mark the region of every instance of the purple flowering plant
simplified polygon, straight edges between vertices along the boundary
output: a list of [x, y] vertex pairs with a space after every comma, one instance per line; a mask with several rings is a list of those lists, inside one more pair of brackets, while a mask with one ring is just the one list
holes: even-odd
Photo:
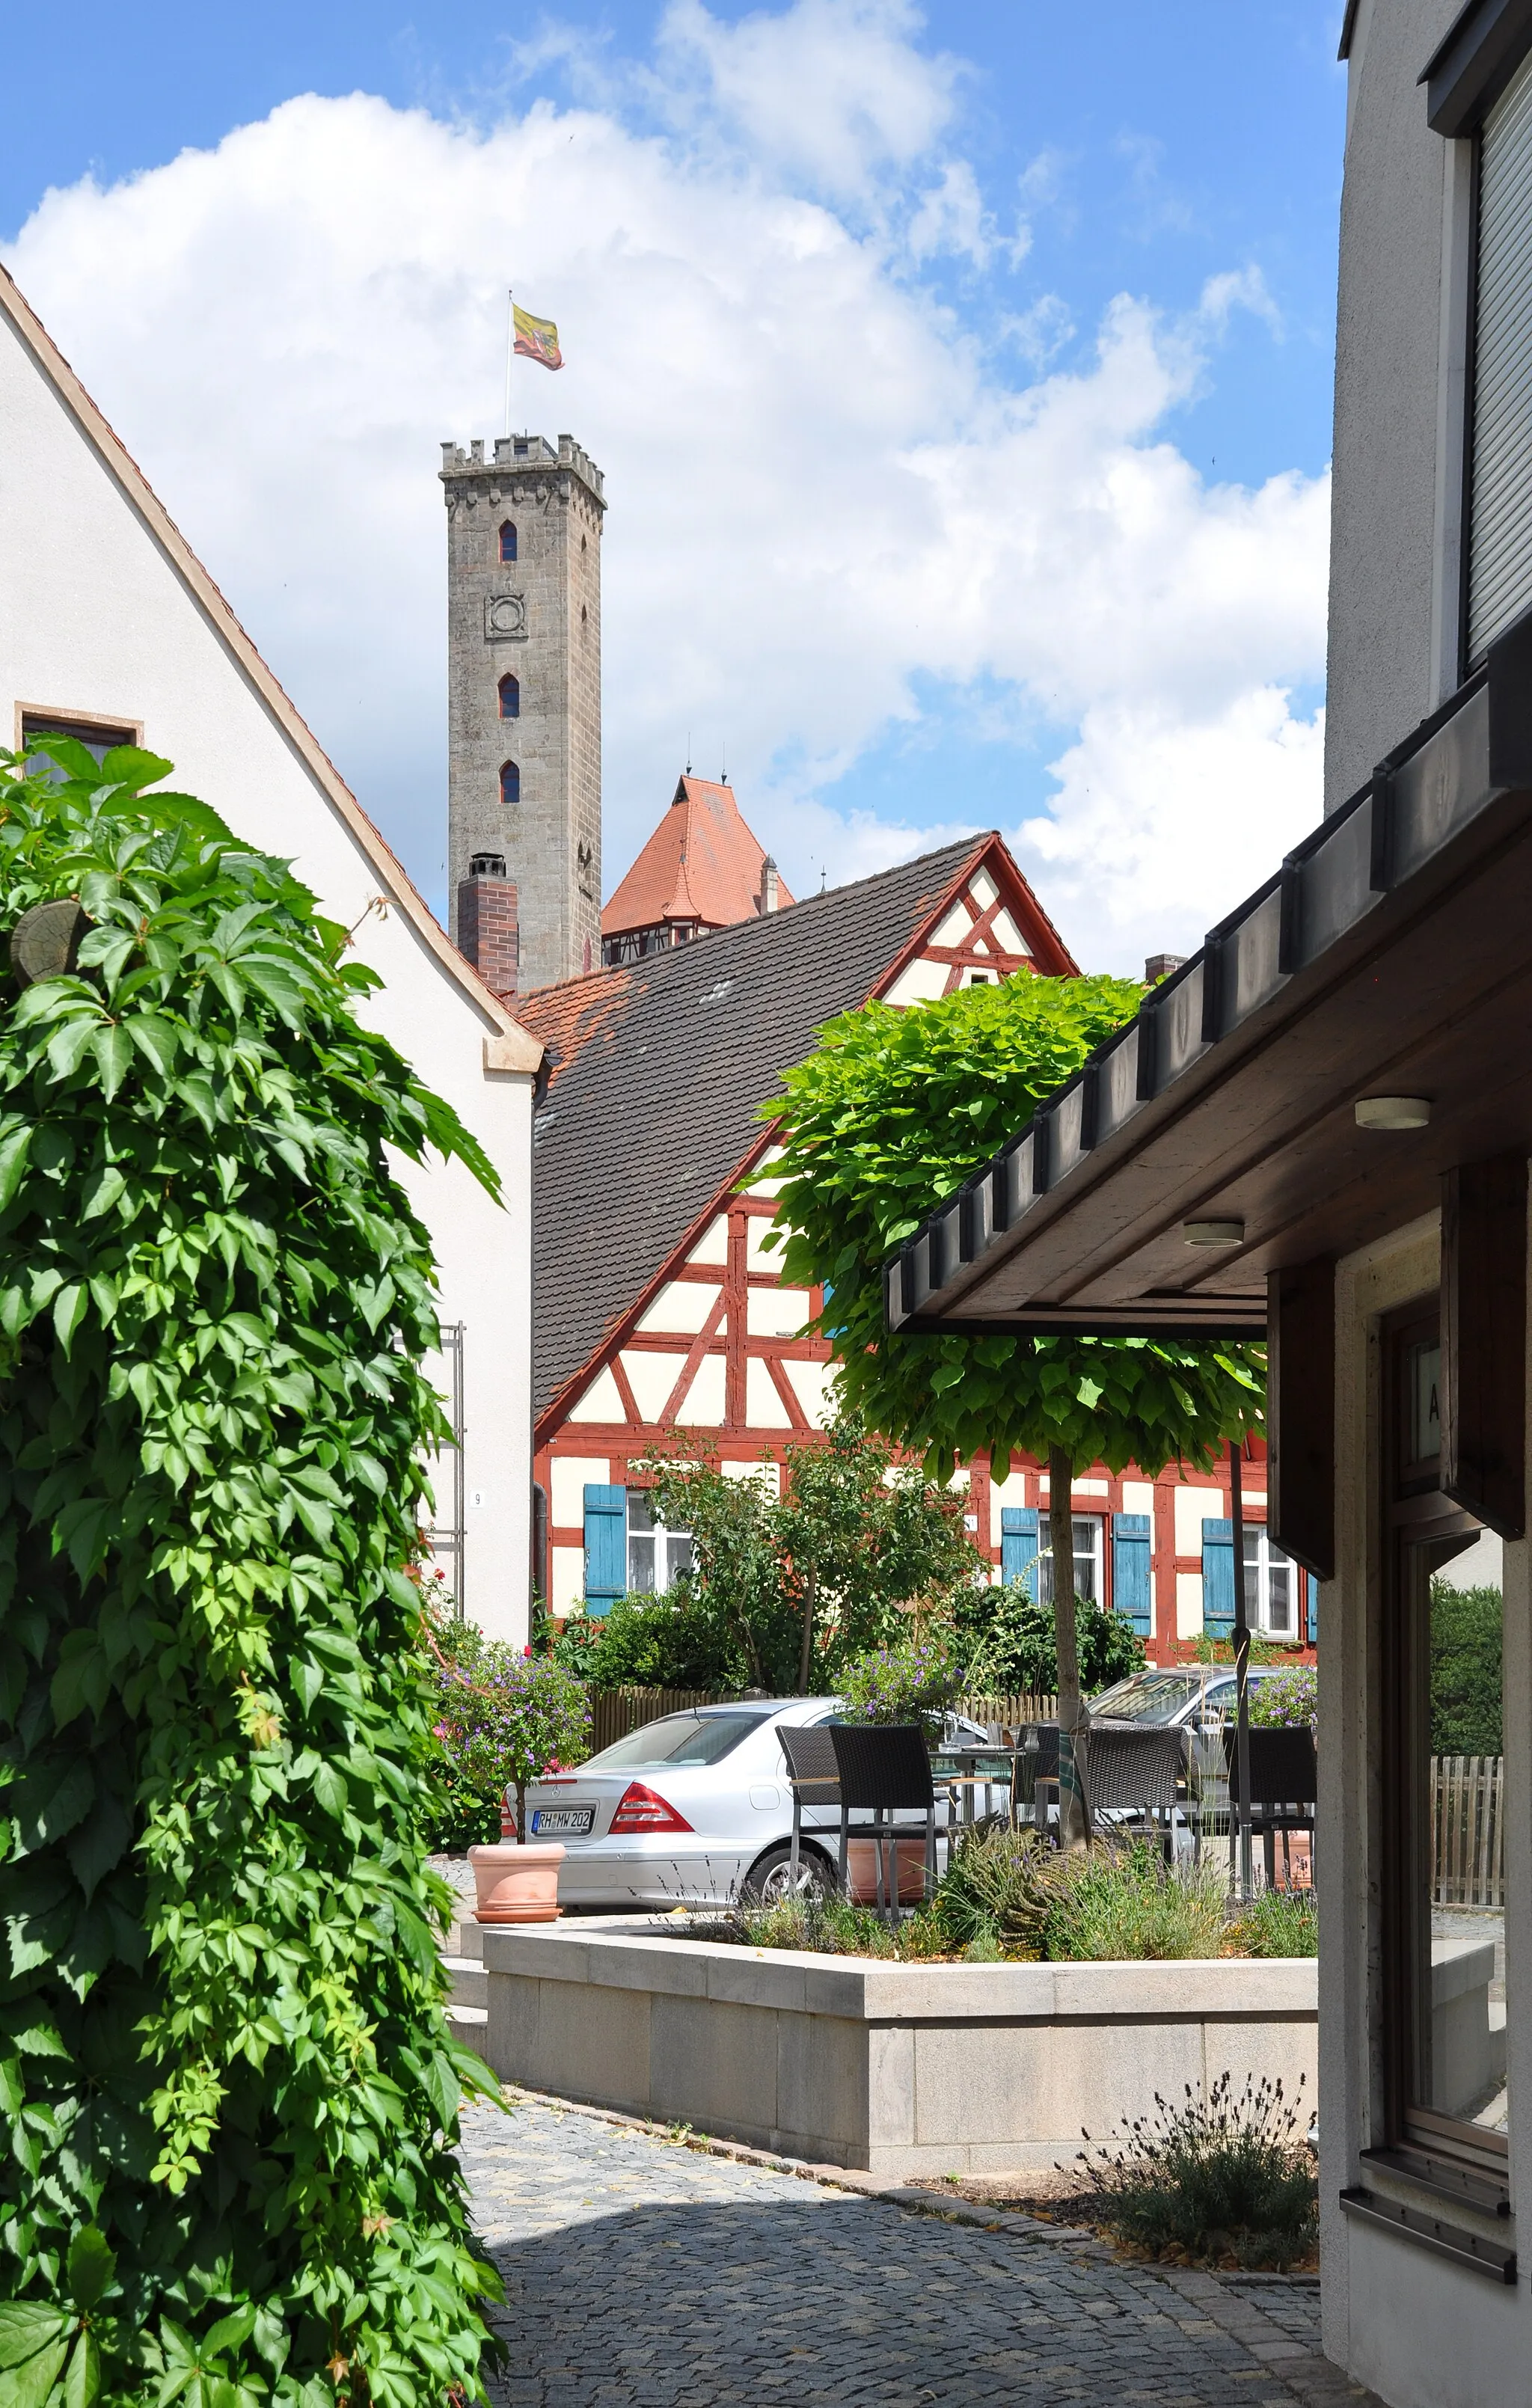
[[948, 1637], [937, 1633], [887, 1645], [862, 1655], [844, 1668], [838, 1685], [848, 1720], [881, 1726], [920, 1722], [938, 1737], [945, 1711], [961, 1687], [962, 1669]]
[[1252, 1726], [1266, 1727], [1306, 1728], [1317, 1731], [1317, 1666], [1300, 1664], [1251, 1685], [1249, 1717]]
[[552, 1658], [486, 1639], [472, 1625], [437, 1623], [435, 1730], [446, 1759], [446, 1785], [451, 1802], [451, 1828], [438, 1835], [438, 1843], [449, 1846], [495, 1840], [501, 1835], [501, 1802], [511, 1790], [516, 1796], [516, 1837], [525, 1842], [525, 1786], [548, 1771], [576, 1764], [588, 1754], [593, 1718], [584, 1684]]

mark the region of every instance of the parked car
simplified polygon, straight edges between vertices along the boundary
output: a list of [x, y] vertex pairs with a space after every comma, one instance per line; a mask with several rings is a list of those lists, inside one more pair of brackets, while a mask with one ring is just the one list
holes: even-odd
[[[1233, 1665], [1198, 1664], [1167, 1668], [1144, 1667], [1088, 1701], [1092, 1725], [1173, 1727], [1187, 1732], [1188, 1770], [1207, 1810], [1225, 1813], [1229, 1803], [1223, 1732], [1236, 1720], [1237, 1683]], [[1284, 1667], [1251, 1664], [1248, 1675], [1251, 1695]]]
[[[614, 1910], [729, 1901], [748, 1892], [769, 1902], [787, 1895], [794, 1799], [777, 1727], [831, 1723], [841, 1710], [836, 1698], [742, 1701], [674, 1713], [639, 1727], [570, 1771], [549, 1774], [527, 1787], [528, 1837], [563, 1842], [567, 1853], [560, 1870], [559, 1899], [566, 1908]], [[805, 1807], [798, 1887], [828, 1889], [838, 1878], [839, 1810]], [[952, 1714], [946, 1737], [983, 1741], [981, 1727]], [[923, 1816], [910, 1815], [911, 1828], [923, 1828]]]

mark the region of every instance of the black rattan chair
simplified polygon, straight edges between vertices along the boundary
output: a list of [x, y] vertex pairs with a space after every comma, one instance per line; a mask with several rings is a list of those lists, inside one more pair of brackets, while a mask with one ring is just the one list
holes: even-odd
[[1112, 1828], [1120, 1831], [1124, 1828], [1119, 1817], [1142, 1815], [1145, 1831], [1153, 1830], [1155, 1815], [1164, 1814], [1167, 1837], [1177, 1800], [1177, 1785], [1184, 1766], [1184, 1737], [1179, 1729], [1091, 1725], [1085, 1737], [1085, 1789], [1091, 1814], [1113, 1816]]
[[910, 1835], [908, 1825], [902, 1834], [894, 1817], [917, 1811], [924, 1814], [926, 1889], [936, 1886], [936, 1828], [935, 1797], [929, 1752], [919, 1726], [866, 1727], [836, 1724], [828, 1727], [840, 1785], [841, 1816], [839, 1867], [842, 1889], [846, 1888], [851, 1813], [859, 1811], [871, 1816], [863, 1832], [873, 1839], [878, 1910], [896, 1920], [900, 1887], [897, 1840]]
[[[789, 1885], [795, 1894], [798, 1887], [803, 1811], [805, 1806], [838, 1810], [842, 1803], [839, 1777], [830, 1729], [823, 1726], [779, 1726], [776, 1732], [786, 1761], [793, 1795], [793, 1818], [789, 1863]], [[844, 1861], [842, 1857], [842, 1886], [844, 1883]]]
[[[1317, 1813], [1317, 1754], [1310, 1729], [1256, 1727], [1249, 1730], [1251, 1805], [1250, 1817], [1252, 1831], [1262, 1836], [1267, 1885], [1275, 1886], [1276, 1834], [1282, 1834], [1284, 1871], [1291, 1874], [1290, 1834], [1300, 1830], [1310, 1835], [1311, 1880], [1314, 1872], [1314, 1836]], [[1224, 1732], [1232, 1804], [1239, 1803], [1237, 1731], [1230, 1724]]]

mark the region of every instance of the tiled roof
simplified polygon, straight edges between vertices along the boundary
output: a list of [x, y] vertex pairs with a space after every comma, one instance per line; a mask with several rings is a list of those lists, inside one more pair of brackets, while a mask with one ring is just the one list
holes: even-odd
[[[695, 919], [715, 929], [757, 916], [765, 852], [739, 812], [732, 788], [686, 775], [681, 778], [671, 804], [601, 914], [604, 939], [654, 926], [666, 920]], [[794, 899], [779, 880], [779, 902], [784, 906]]]
[[762, 1134], [754, 1108], [775, 1092], [782, 1070], [805, 1058], [822, 1024], [866, 1000], [992, 839], [981, 836], [762, 918], [753, 917], [676, 949], [528, 994], [517, 1002], [520, 1020], [546, 1046], [550, 1084], [536, 1119], [534, 1185], [534, 1405], [539, 1416], [615, 1329]]

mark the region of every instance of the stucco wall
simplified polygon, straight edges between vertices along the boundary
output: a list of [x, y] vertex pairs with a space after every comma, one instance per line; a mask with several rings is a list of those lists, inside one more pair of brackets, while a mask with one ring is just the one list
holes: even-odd
[[[1467, 199], [1463, 145], [1447, 142], [1428, 130], [1419, 73], [1458, 10], [1461, 0], [1362, 0], [1352, 44], [1339, 296], [1325, 779], [1325, 810], [1335, 810], [1456, 682], [1456, 577], [1461, 472], [1461, 364], [1466, 293], [1462, 246]], [[1450, 271], [1443, 310], [1443, 258]]]
[[466, 1514], [465, 1595], [475, 1618], [508, 1636], [523, 1634], [527, 1609], [530, 1450], [530, 1076], [484, 1072], [484, 1040], [496, 1024], [432, 953], [421, 930], [388, 896], [388, 881], [338, 812], [133, 503], [85, 437], [8, 319], [0, 315], [0, 713], [8, 743], [17, 703], [143, 724], [145, 743], [175, 761], [178, 783], [203, 796], [251, 842], [290, 858], [333, 917], [356, 927], [355, 949], [385, 980], [366, 1014], [464, 1117], [501, 1171], [508, 1204], [497, 1209], [460, 1165], [403, 1171], [437, 1243], [445, 1318], [465, 1323], [466, 1484], [487, 1500]]
[[[1324, 2350], [1396, 2408], [1494, 2408], [1526, 2398], [1532, 2311], [1525, 2277], [1506, 2287], [1403, 2239], [1345, 2217], [1338, 2194], [1353, 2184], [1429, 2210], [1432, 2202], [1360, 2156], [1384, 2141], [1380, 1925], [1382, 1825], [1379, 1783], [1382, 1652], [1381, 1563], [1373, 1500], [1381, 1379], [1379, 1317], [1436, 1289], [1439, 1264], [1439, 1222], [1434, 1214], [1339, 1265], [1337, 1290], [1337, 1580], [1322, 1593], [1319, 1863], [1326, 1868], [1319, 1991], [1321, 2189]], [[1517, 1908], [1532, 1882], [1532, 1624], [1527, 1542], [1504, 1544], [1505, 1660], [1507, 2071], [1511, 2108], [1511, 2198], [1522, 2231], [1532, 2217], [1532, 2157], [1516, 2141], [1532, 2092], [1532, 2029], [1517, 2009], [1532, 1986], [1532, 1934]], [[1516, 2230], [1463, 2204], [1452, 2207], [1451, 2220], [1504, 2245]]]

